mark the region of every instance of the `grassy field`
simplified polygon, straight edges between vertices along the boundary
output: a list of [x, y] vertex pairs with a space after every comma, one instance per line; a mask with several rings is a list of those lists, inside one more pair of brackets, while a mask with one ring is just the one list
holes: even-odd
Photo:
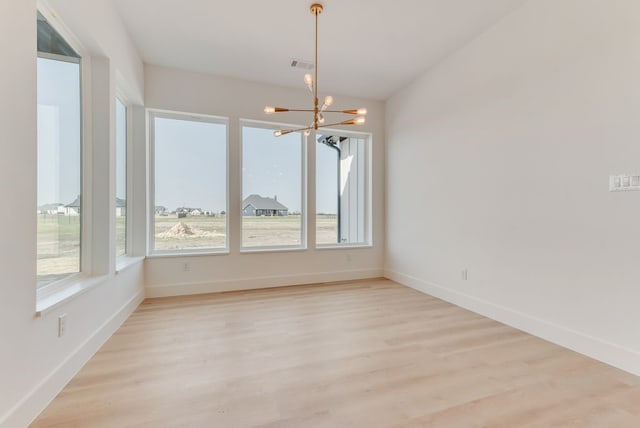
[[38, 215], [37, 236], [37, 280], [38, 286], [63, 278], [69, 275], [80, 271], [80, 216], [49, 215]]
[[[80, 216], [38, 215], [37, 237], [38, 255], [37, 265], [38, 287], [80, 271]], [[173, 250], [215, 248], [224, 248], [226, 243], [226, 218], [222, 216], [217, 217], [197, 216], [178, 219], [176, 215], [155, 217], [155, 250]], [[301, 216], [292, 215], [285, 217], [242, 217], [243, 232], [242, 241], [244, 247], [252, 247], [294, 245], [300, 245], [301, 235]], [[336, 242], [337, 232], [336, 215], [318, 215], [316, 219], [317, 225], [316, 239], [319, 244], [331, 244]], [[117, 254], [124, 254], [126, 231], [124, 217], [116, 217], [116, 236]], [[188, 226], [187, 234], [182, 226], [175, 226], [182, 223]]]
[[[155, 217], [155, 250], [159, 251], [189, 249], [216, 248], [224, 248], [226, 241], [226, 232], [225, 217], [208, 217], [204, 216], [188, 217], [178, 219], [175, 215]], [[300, 245], [302, 221], [299, 215], [291, 215], [284, 217], [242, 217], [242, 246], [247, 247], [279, 246], [286, 245]], [[335, 243], [337, 235], [337, 222], [335, 216], [327, 215], [317, 215], [317, 237], [318, 243]], [[189, 227], [191, 234], [179, 233], [184, 231], [180, 228], [172, 233], [171, 229], [181, 222]]]
[[[37, 284], [41, 286], [80, 271], [80, 244], [81, 228], [79, 216], [68, 216], [49, 214], [42, 214], [38, 216], [37, 234], [37, 249], [38, 253], [37, 266]], [[125, 217], [116, 217], [116, 235], [117, 255], [125, 255], [126, 236]]]

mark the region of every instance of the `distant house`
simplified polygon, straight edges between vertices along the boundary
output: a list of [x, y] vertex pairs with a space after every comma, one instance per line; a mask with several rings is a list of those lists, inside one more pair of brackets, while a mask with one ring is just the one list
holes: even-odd
[[179, 218], [183, 218], [187, 216], [188, 215], [193, 216], [197, 216], [202, 215], [203, 211], [201, 208], [182, 207], [178, 207], [175, 211], [178, 217]]
[[37, 213], [40, 214], [56, 215], [65, 213], [65, 208], [63, 204], [59, 203], [56, 203], [52, 204], [46, 204], [38, 207]]
[[164, 206], [155, 206], [155, 215], [159, 215], [162, 216], [167, 215], [167, 208]]
[[64, 214], [70, 216], [79, 216], [81, 211], [81, 198], [79, 194], [74, 201], [64, 206]]
[[273, 198], [265, 197], [259, 196], [261, 195], [252, 194], [243, 201], [243, 216], [288, 216], [288, 208], [279, 202], [277, 200], [277, 195]]
[[116, 196], [116, 215], [117, 217], [121, 217], [126, 215], [126, 201], [125, 199], [117, 198]]

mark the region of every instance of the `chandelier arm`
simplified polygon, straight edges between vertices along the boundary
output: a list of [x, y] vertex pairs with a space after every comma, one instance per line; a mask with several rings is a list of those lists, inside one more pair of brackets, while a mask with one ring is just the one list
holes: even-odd
[[357, 109], [350, 109], [348, 110], [324, 110], [324, 112], [331, 113], [341, 113], [345, 114], [356, 115], [358, 114]]
[[326, 127], [342, 125], [354, 125], [354, 123], [352, 123], [349, 121], [341, 121], [343, 122], [338, 122], [329, 124], [319, 125], [318, 128], [322, 128]]
[[305, 131], [313, 129], [313, 126], [309, 126], [309, 127], [298, 128], [294, 129], [283, 129], [279, 131], [282, 131], [287, 133], [300, 132]]
[[312, 109], [294, 108], [289, 108], [283, 111], [276, 111], [273, 113], [287, 113], [293, 111], [300, 111], [305, 113], [309, 113], [314, 111]]

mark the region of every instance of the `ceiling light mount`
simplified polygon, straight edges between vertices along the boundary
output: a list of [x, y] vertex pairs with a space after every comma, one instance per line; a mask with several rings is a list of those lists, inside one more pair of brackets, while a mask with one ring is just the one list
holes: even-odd
[[[341, 125], [360, 125], [365, 123], [367, 111], [366, 108], [339, 110], [329, 110], [328, 108], [332, 105], [334, 100], [332, 96], [326, 96], [322, 105], [319, 105], [318, 92], [318, 16], [323, 12], [324, 8], [322, 4], [318, 3], [313, 3], [310, 7], [310, 12], [315, 18], [315, 51], [314, 74], [306, 73], [303, 81], [313, 96], [314, 101], [314, 105], [313, 109], [292, 109], [281, 107], [277, 107], [267, 106], [263, 111], [267, 114], [286, 112], [309, 112], [313, 113], [313, 123], [307, 127], [296, 129], [286, 129], [275, 131], [273, 135], [277, 137], [294, 132], [304, 132], [307, 137], [311, 131], [320, 129], [318, 128]], [[358, 115], [358, 117], [328, 124], [325, 123], [324, 113], [338, 113], [352, 115]]]
[[315, 3], [310, 6], [310, 10], [313, 15], [316, 16], [320, 15], [323, 11], [323, 5], [319, 3]]

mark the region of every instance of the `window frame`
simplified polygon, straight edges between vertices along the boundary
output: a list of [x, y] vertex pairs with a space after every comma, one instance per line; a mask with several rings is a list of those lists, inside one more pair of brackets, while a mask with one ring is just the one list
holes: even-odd
[[[75, 60], [67, 56], [37, 51], [35, 58], [41, 58], [79, 64], [80, 114], [80, 202], [81, 200], [79, 271], [58, 280], [39, 286], [35, 282], [37, 306], [58, 293], [64, 293], [75, 285], [84, 282], [92, 276], [92, 267], [90, 262], [92, 253], [91, 246], [91, 229], [93, 222], [91, 204], [91, 195], [86, 192], [91, 186], [90, 168], [91, 162], [91, 137], [90, 114], [90, 81], [87, 77], [91, 73], [90, 57], [86, 49], [79, 40], [44, 2], [38, 0], [35, 14], [36, 20], [39, 13], [46, 19], [48, 23], [80, 57]], [[37, 263], [37, 259], [33, 262]]]
[[[373, 247], [373, 217], [372, 206], [373, 174], [372, 157], [373, 135], [371, 132], [344, 130], [341, 129], [323, 128], [316, 132], [316, 136], [314, 136], [314, 143], [318, 144], [316, 139], [317, 134], [332, 134], [340, 137], [355, 138], [365, 138], [365, 158], [364, 162], [365, 168], [365, 175], [364, 204], [365, 212], [364, 219], [365, 223], [364, 227], [366, 240], [364, 242], [348, 243], [341, 243], [321, 244], [317, 242], [317, 223], [314, 231], [317, 250], [347, 249], [352, 248], [369, 248]], [[315, 190], [316, 204], [317, 202], [317, 151], [314, 161], [315, 161], [316, 176], [312, 179], [316, 180]]]
[[[115, 247], [116, 267], [120, 264], [122, 260], [132, 256], [133, 222], [131, 197], [133, 190], [132, 170], [133, 162], [131, 162], [133, 154], [133, 140], [132, 136], [133, 132], [133, 120], [132, 103], [121, 88], [118, 85], [114, 99], [114, 107], [113, 111], [114, 117], [114, 134], [117, 139], [117, 105], [118, 101], [124, 106], [125, 110], [125, 169], [126, 209], [125, 228], [125, 254], [117, 254], [117, 232], [114, 236], [116, 239]], [[115, 189], [114, 194], [117, 190], [117, 142], [114, 138], [114, 183]], [[115, 211], [113, 214], [115, 219]]]
[[[148, 198], [149, 203], [147, 217], [148, 224], [147, 243], [147, 249], [146, 253], [148, 257], [186, 256], [193, 255], [212, 255], [229, 254], [230, 250], [229, 192], [230, 188], [230, 159], [229, 128], [229, 118], [220, 116], [146, 108], [147, 121], [148, 161], [148, 174], [149, 180], [148, 189], [149, 193]], [[219, 124], [225, 125], [225, 165], [226, 169], [225, 198], [225, 246], [220, 248], [185, 249], [181, 250], [155, 250], [155, 208], [156, 204], [155, 155], [155, 118], [182, 120]]]
[[240, 218], [239, 246], [241, 254], [271, 252], [307, 251], [308, 247], [308, 166], [309, 157], [308, 154], [307, 142], [310, 138], [305, 136], [303, 132], [299, 132], [301, 139], [301, 175], [300, 179], [301, 191], [301, 228], [300, 245], [285, 245], [257, 246], [247, 247], [243, 245], [243, 224], [244, 220], [242, 203], [244, 200], [244, 176], [243, 172], [244, 164], [244, 128], [249, 127], [272, 130], [275, 131], [281, 129], [298, 129], [303, 127], [300, 125], [248, 119], [240, 119], [238, 123], [239, 129], [239, 161], [240, 167], [239, 188], [240, 196], [239, 206], [237, 207]]

